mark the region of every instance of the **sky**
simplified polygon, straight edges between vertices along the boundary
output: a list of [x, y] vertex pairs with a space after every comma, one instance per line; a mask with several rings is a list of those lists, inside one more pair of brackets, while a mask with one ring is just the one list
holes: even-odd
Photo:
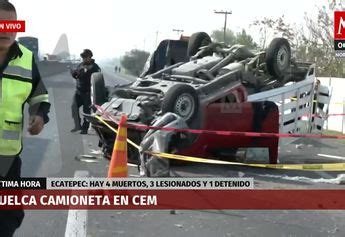
[[222, 29], [224, 22], [224, 15], [214, 14], [214, 10], [220, 10], [233, 11], [228, 17], [227, 27], [238, 33], [243, 27], [259, 42], [259, 35], [255, 28], [249, 26], [254, 20], [269, 16], [274, 18], [284, 15], [288, 23], [299, 25], [303, 23], [305, 11], [308, 15], [315, 15], [317, 7], [325, 0], [235, 0], [140, 0], [36, 0], [32, 1], [24, 0], [9, 0], [16, 6], [19, 20], [26, 20], [26, 33], [18, 33], [18, 37], [23, 36], [33, 36], [39, 38], [39, 45], [41, 54], [52, 53], [61, 34], [67, 34], [71, 54], [79, 55], [84, 48], [90, 48], [94, 53], [94, 57], [101, 59], [118, 57], [134, 48], [143, 49], [151, 52], [156, 46], [156, 36], [158, 42], [164, 39], [176, 39], [180, 36], [172, 29], [182, 29], [184, 35], [190, 35], [195, 32], [202, 31], [210, 33], [216, 29]]

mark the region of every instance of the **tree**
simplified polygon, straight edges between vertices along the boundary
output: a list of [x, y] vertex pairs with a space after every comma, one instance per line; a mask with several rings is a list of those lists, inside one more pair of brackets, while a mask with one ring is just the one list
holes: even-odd
[[233, 31], [229, 29], [226, 29], [225, 40], [224, 42], [224, 31], [223, 29], [221, 30], [214, 30], [211, 34], [212, 39], [217, 42], [223, 42], [227, 45], [231, 45], [235, 44], [236, 38], [236, 37]]
[[339, 10], [343, 9], [342, 1], [330, 0], [328, 6], [323, 6], [320, 8], [318, 8], [318, 13], [316, 19], [313, 19], [305, 15], [306, 27], [307, 30], [305, 34], [302, 35], [302, 44], [299, 49], [300, 56], [309, 61], [316, 62], [317, 69], [316, 71], [319, 76], [324, 76], [343, 77], [344, 74], [343, 69], [345, 65], [343, 60], [335, 58], [334, 45], [334, 22], [333, 15], [335, 10]]
[[246, 45], [248, 48], [252, 49], [256, 49], [258, 46], [256, 42], [254, 42], [253, 38], [248, 34], [246, 32], [243, 28], [241, 32], [236, 34], [236, 38], [235, 42], [238, 44]]
[[287, 23], [285, 21], [284, 15], [282, 15], [282, 16], [275, 19], [273, 19], [265, 17], [263, 19], [259, 20], [255, 20], [252, 25], [252, 26], [257, 27], [259, 31], [261, 36], [260, 41], [260, 46], [261, 48], [265, 48], [267, 47], [269, 42], [268, 41], [274, 37], [283, 37], [287, 39], [288, 39], [291, 44], [292, 47], [295, 47], [297, 43], [296, 41], [296, 37], [297, 31], [295, 30], [297, 27]]
[[252, 25], [253, 26], [257, 27], [259, 31], [261, 37], [260, 38], [260, 46], [261, 48], [265, 48], [266, 46], [267, 39], [271, 33], [274, 24], [274, 20], [266, 17], [262, 18], [264, 19], [254, 21]]
[[126, 52], [126, 53], [121, 59], [121, 63], [122, 67], [126, 69], [129, 73], [133, 75], [138, 76], [140, 75], [142, 71], [146, 61], [149, 56], [149, 53], [145, 51], [136, 49], [132, 49], [130, 52]]
[[247, 46], [248, 48], [252, 49], [257, 48], [258, 45], [254, 42], [253, 38], [243, 29], [242, 30], [242, 31], [235, 34], [232, 30], [228, 29], [227, 28], [225, 38], [225, 43], [224, 41], [224, 31], [222, 30], [214, 30], [211, 35], [214, 41], [219, 42], [224, 42], [226, 45], [242, 44]]
[[324, 76], [343, 77], [344, 73], [343, 69], [345, 65], [344, 60], [335, 58], [334, 45], [334, 38], [333, 34], [334, 30], [334, 22], [333, 15], [335, 10], [340, 10], [344, 9], [341, 0], [328, 0], [328, 6], [323, 6], [317, 9], [317, 17], [314, 19], [306, 15], [304, 24], [299, 27], [285, 22], [284, 15], [276, 19], [264, 18], [263, 19], [254, 21], [252, 25], [258, 28], [261, 35], [260, 46], [265, 49], [268, 45], [268, 41], [274, 37], [283, 37], [288, 39], [291, 45], [292, 51], [297, 60], [316, 63], [316, 72], [318, 76]]

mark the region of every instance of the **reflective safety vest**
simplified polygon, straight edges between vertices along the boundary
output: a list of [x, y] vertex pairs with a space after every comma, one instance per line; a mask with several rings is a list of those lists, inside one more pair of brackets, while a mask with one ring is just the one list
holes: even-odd
[[0, 156], [14, 156], [19, 154], [22, 150], [23, 116], [23, 110], [25, 102], [28, 102], [30, 106], [42, 102], [48, 102], [48, 94], [40, 95], [29, 99], [32, 89], [32, 67], [33, 55], [31, 51], [19, 44], [19, 47], [23, 54], [22, 56], [11, 60], [8, 65], [4, 70], [2, 78], [0, 78]]

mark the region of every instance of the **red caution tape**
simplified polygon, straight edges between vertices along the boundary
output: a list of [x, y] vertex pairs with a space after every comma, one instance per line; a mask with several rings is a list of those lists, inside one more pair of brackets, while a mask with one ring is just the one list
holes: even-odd
[[328, 117], [333, 116], [345, 116], [345, 114], [329, 114], [327, 115]]
[[[322, 118], [322, 116], [321, 115], [313, 114], [311, 115], [304, 115], [300, 117], [313, 117], [311, 118], [315, 117]], [[329, 114], [323, 117], [325, 117], [325, 118], [329, 117], [340, 116], [345, 116], [345, 114]]]
[[[235, 136], [258, 137], [270, 137], [287, 138], [291, 137], [298, 138], [313, 138], [334, 139], [345, 139], [345, 135], [330, 135], [308, 134], [303, 134], [271, 133], [267, 133], [247, 132], [227, 131], [205, 130], [187, 129], [183, 129], [163, 127], [159, 127], [144, 125], [130, 123], [126, 123], [128, 128], [133, 128], [143, 130], [151, 130], [149, 129], [166, 131], [183, 132], [197, 134], [213, 134], [227, 136]], [[118, 124], [119, 120], [113, 115], [103, 109], [99, 106], [96, 105], [96, 108], [102, 113], [109, 118], [114, 122]]]

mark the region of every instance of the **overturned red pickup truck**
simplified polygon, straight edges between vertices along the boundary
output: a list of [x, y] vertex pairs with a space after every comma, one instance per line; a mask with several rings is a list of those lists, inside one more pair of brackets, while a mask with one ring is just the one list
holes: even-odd
[[[322, 128], [323, 119], [311, 119], [310, 115], [306, 120], [302, 117], [314, 113], [327, 114], [330, 92], [320, 94], [315, 89], [315, 66], [310, 63], [301, 63], [292, 58], [290, 46], [285, 38], [275, 38], [266, 50], [258, 52], [252, 52], [242, 45], [225, 46], [211, 41], [210, 37], [203, 31], [192, 35], [187, 43], [179, 43], [179, 54], [174, 49], [175, 41], [163, 41], [148, 61], [146, 71], [133, 83], [109, 88], [105, 87], [102, 73], [92, 74], [92, 99], [95, 104], [101, 105], [101, 110], [96, 111], [89, 118], [100, 139], [100, 144], [106, 157], [110, 157], [115, 138], [115, 134], [94, 117], [97, 113], [116, 128], [116, 123], [102, 112], [109, 114], [116, 118], [126, 113], [129, 123], [134, 124], [183, 129], [188, 129], [276, 133], [280, 132], [289, 133], [314, 132]], [[278, 162], [278, 149], [279, 141], [277, 137], [262, 137], [228, 136], [206, 133], [195, 134], [186, 132], [158, 130], [143, 131], [130, 126], [128, 130], [128, 137], [142, 147], [141, 153], [129, 145], [129, 159], [139, 162], [143, 173], [148, 176], [168, 176], [169, 161], [145, 153], [142, 151], [153, 151], [216, 159], [234, 159], [238, 148], [253, 147], [267, 147], [269, 152], [269, 163], [274, 164]], [[157, 56], [162, 55], [161, 50], [166, 51], [164, 65], [157, 64]], [[324, 107], [319, 108], [312, 102], [314, 98], [322, 98]]]

